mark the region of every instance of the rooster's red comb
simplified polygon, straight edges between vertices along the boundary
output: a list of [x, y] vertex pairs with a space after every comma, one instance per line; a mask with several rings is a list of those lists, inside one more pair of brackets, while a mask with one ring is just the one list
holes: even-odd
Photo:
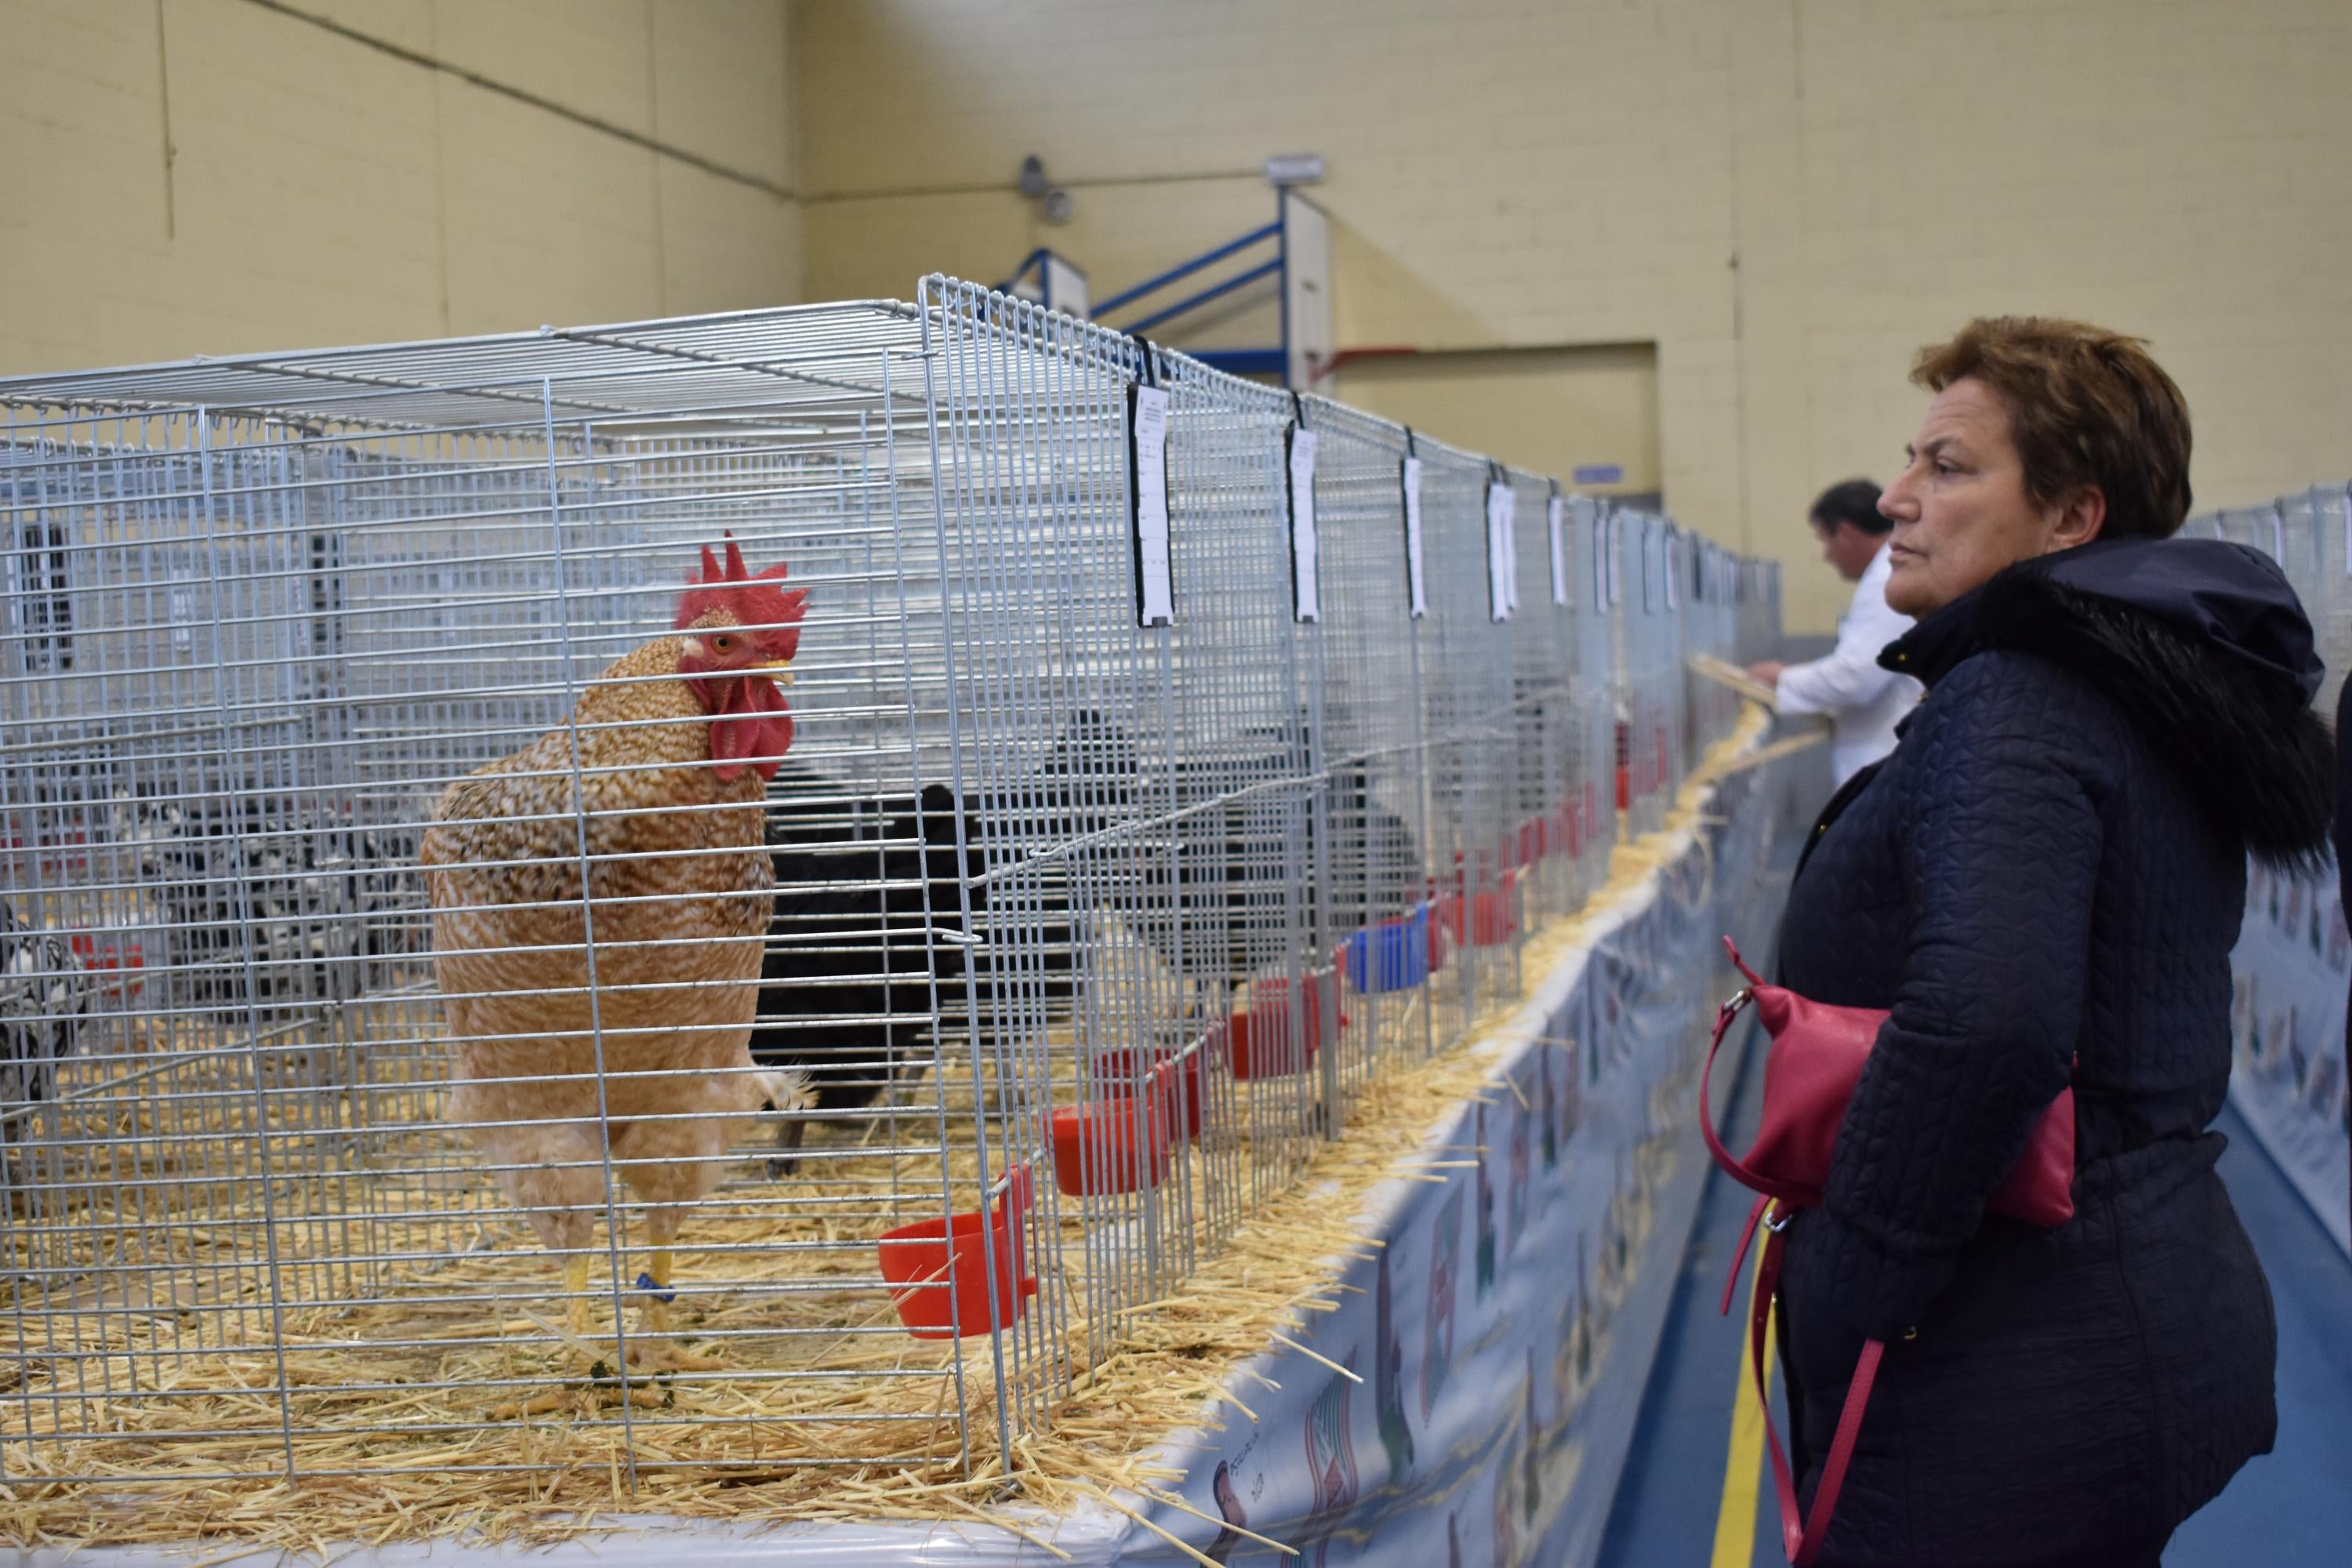
[[674, 628], [685, 629], [714, 609], [727, 609], [741, 626], [767, 629], [759, 635], [783, 645], [774, 657], [790, 658], [797, 646], [797, 624], [805, 613], [806, 590], [785, 591], [777, 585], [787, 574], [787, 566], [781, 562], [753, 575], [748, 572], [740, 546], [730, 532], [724, 535], [724, 567], [707, 543], [701, 549], [702, 570], [681, 596]]

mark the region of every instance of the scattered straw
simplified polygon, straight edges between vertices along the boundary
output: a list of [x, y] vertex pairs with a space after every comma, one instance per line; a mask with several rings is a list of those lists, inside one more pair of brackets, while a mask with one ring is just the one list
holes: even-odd
[[[755, 1525], [858, 1519], [983, 1521], [1065, 1556], [1032, 1531], [1037, 1519], [1098, 1503], [1139, 1522], [1202, 1563], [1210, 1560], [1109, 1495], [1116, 1489], [1198, 1512], [1149, 1483], [1175, 1478], [1154, 1457], [1185, 1430], [1214, 1427], [1223, 1405], [1258, 1421], [1231, 1385], [1274, 1382], [1248, 1363], [1277, 1343], [1347, 1373], [1283, 1331], [1333, 1308], [1341, 1271], [1381, 1241], [1362, 1234], [1375, 1188], [1475, 1163], [1432, 1157], [1431, 1131], [1490, 1084], [1508, 1000], [1495, 998], [1458, 1048], [1374, 1076], [1360, 1089], [1345, 1138], [1323, 1144], [1287, 1186], [1265, 1197], [1172, 1294], [1102, 1325], [1071, 1321], [1066, 1385], [1030, 1369], [1008, 1396], [1051, 1405], [1042, 1424], [999, 1452], [985, 1340], [962, 1355], [964, 1431], [951, 1405], [956, 1347], [858, 1331], [873, 1321], [873, 1294], [824, 1287], [847, 1253], [777, 1247], [782, 1222], [772, 1210], [719, 1197], [697, 1215], [683, 1250], [724, 1250], [734, 1281], [775, 1285], [754, 1303], [719, 1293], [681, 1309], [681, 1328], [761, 1376], [576, 1381], [551, 1420], [499, 1424], [488, 1418], [501, 1401], [578, 1376], [559, 1330], [535, 1313], [485, 1311], [486, 1282], [515, 1301], [546, 1298], [553, 1266], [502, 1218], [457, 1253], [440, 1244], [415, 1275], [447, 1290], [441, 1304], [396, 1300], [272, 1313], [251, 1269], [212, 1268], [227, 1245], [184, 1223], [150, 1276], [201, 1279], [202, 1300], [116, 1300], [102, 1353], [44, 1344], [36, 1310], [20, 1311], [19, 1384], [0, 1405], [0, 1474], [65, 1476], [0, 1488], [0, 1539], [23, 1546], [86, 1543], [224, 1547], [192, 1568], [212, 1568], [272, 1548], [325, 1555], [325, 1544], [449, 1539], [536, 1544], [590, 1535], [646, 1515]], [[1701, 786], [1689, 784], [1660, 833], [1614, 847], [1610, 883], [1578, 914], [1530, 932], [1521, 956], [1525, 973], [1548, 973], [1668, 858], [1671, 837], [1697, 820]], [[441, 1236], [478, 1195], [421, 1156], [425, 1175], [401, 1197]], [[1703, 777], [1753, 743], [1764, 723], [1755, 711], [1697, 770]], [[170, 1326], [198, 1306], [213, 1341], [174, 1355]], [[1635, 1158], [1636, 1187], [1678, 1155], [1656, 1140]], [[807, 1239], [838, 1245], [845, 1234], [803, 1216]], [[291, 1436], [279, 1428], [280, 1401], [302, 1413]], [[169, 1174], [169, 1149], [160, 1149], [142, 1175]], [[419, 1415], [414, 1426], [385, 1426], [393, 1408]], [[149, 1479], [186, 1456], [186, 1475]], [[1605, 1293], [1611, 1259], [1600, 1258], [1595, 1289]], [[289, 1444], [300, 1479], [281, 1479]]]

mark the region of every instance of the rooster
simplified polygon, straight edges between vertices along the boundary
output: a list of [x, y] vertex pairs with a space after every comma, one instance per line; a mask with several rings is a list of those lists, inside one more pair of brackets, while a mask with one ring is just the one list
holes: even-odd
[[727, 1150], [763, 1103], [792, 1110], [801, 1099], [798, 1074], [758, 1069], [748, 1053], [774, 878], [762, 831], [762, 794], [793, 741], [793, 720], [775, 682], [789, 679], [807, 593], [782, 590], [782, 563], [751, 576], [730, 534], [723, 569], [708, 546], [677, 609], [673, 634], [641, 646], [604, 669], [558, 730], [451, 784], [440, 797], [420, 854], [432, 905], [436, 963], [455, 1056], [449, 1113], [547, 1247], [562, 1256], [572, 1339], [586, 1337], [592, 1221], [604, 1208], [607, 1163], [645, 1206], [650, 1248], [633, 1362], [710, 1367], [668, 1342], [673, 1242], [687, 1210], [719, 1184]]

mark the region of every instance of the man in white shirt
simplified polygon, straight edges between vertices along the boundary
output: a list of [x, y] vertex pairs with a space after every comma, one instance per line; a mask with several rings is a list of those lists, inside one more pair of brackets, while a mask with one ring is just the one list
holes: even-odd
[[1840, 626], [1835, 648], [1824, 658], [1792, 666], [1771, 660], [1749, 668], [1750, 678], [1775, 688], [1778, 710], [1783, 714], [1826, 714], [1832, 720], [1832, 766], [1837, 787], [1864, 767], [1890, 754], [1896, 743], [1895, 726], [1918, 700], [1922, 688], [1914, 679], [1882, 668], [1876, 659], [1882, 649], [1913, 626], [1912, 619], [1889, 608], [1885, 594], [1891, 566], [1887, 547], [1892, 523], [1876, 510], [1881, 489], [1868, 479], [1853, 479], [1832, 487], [1815, 500], [1809, 517], [1826, 562], [1857, 587]]

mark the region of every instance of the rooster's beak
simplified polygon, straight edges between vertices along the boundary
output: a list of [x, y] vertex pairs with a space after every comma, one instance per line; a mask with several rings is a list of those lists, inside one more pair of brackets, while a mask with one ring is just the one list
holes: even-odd
[[789, 686], [794, 682], [791, 668], [791, 659], [768, 661], [758, 668], [779, 683]]

